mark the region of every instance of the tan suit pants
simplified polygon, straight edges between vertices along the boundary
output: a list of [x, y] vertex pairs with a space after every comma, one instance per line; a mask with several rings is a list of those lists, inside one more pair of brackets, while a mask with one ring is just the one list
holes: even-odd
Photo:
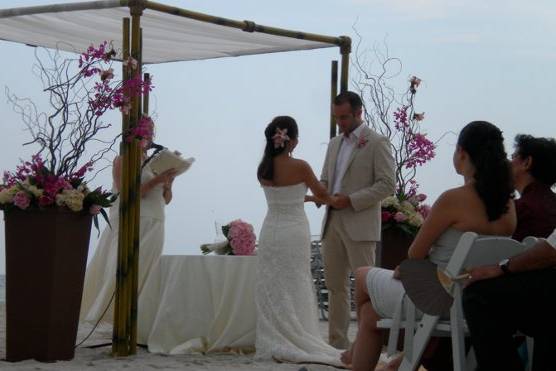
[[329, 344], [339, 349], [348, 349], [350, 345], [347, 335], [350, 319], [350, 300], [349, 273], [360, 267], [374, 265], [374, 258], [376, 245], [376, 241], [354, 241], [349, 238], [336, 211], [330, 209], [327, 224], [326, 231], [322, 239], [322, 251], [325, 279], [329, 297], [328, 301], [329, 305]]

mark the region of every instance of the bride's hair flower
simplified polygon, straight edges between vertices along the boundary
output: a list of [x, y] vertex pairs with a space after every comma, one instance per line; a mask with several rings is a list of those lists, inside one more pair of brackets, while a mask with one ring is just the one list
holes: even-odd
[[288, 129], [286, 128], [284, 129], [276, 128], [275, 134], [272, 137], [273, 144], [275, 149], [279, 148], [283, 148], [286, 142], [290, 140], [289, 136], [287, 135]]

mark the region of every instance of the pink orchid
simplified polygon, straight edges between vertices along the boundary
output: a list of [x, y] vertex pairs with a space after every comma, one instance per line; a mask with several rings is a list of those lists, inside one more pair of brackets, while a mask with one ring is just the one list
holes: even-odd
[[290, 140], [289, 136], [287, 134], [288, 131], [286, 127], [285, 129], [276, 128], [275, 134], [273, 135], [272, 140], [274, 144], [275, 149], [279, 148], [283, 148], [286, 142]]
[[421, 121], [424, 120], [425, 116], [425, 113], [423, 112], [421, 113], [414, 113], [413, 118], [413, 119], [417, 121]]
[[114, 76], [113, 70], [112, 68], [108, 68], [110, 69], [104, 70], [102, 71], [100, 77], [102, 81], [107, 80], [109, 80], [113, 78]]
[[415, 76], [412, 76], [410, 79], [411, 88], [418, 88], [422, 80], [419, 78]]

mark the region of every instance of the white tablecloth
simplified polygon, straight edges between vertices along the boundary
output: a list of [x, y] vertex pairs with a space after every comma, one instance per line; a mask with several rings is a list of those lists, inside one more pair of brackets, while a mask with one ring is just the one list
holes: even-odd
[[255, 339], [256, 315], [254, 296], [256, 257], [224, 256], [165, 256], [161, 256], [160, 263], [151, 273], [145, 284], [139, 300], [138, 327], [138, 340], [140, 344], [147, 344], [150, 352], [177, 354], [199, 351], [205, 352], [254, 347]]

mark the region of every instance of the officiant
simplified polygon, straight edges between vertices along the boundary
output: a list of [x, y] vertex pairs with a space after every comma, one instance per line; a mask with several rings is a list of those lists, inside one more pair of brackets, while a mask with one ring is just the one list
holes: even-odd
[[[165, 206], [172, 201], [172, 187], [177, 171], [171, 168], [156, 175], [151, 168], [148, 150], [153, 147], [153, 141], [154, 123], [150, 119], [149, 130], [145, 130], [139, 145], [142, 149], [141, 184], [140, 230], [139, 235], [140, 240], [138, 286], [138, 295], [140, 296], [144, 284], [153, 267], [157, 264], [163, 250], [164, 240], [164, 230]], [[87, 268], [80, 315], [80, 321], [94, 325], [100, 322], [112, 323], [117, 263], [119, 227], [119, 201], [117, 200], [110, 209], [109, 219], [111, 227], [107, 226], [103, 232], [93, 256]], [[119, 193], [121, 184], [122, 160], [120, 155], [113, 160], [113, 193]]]

